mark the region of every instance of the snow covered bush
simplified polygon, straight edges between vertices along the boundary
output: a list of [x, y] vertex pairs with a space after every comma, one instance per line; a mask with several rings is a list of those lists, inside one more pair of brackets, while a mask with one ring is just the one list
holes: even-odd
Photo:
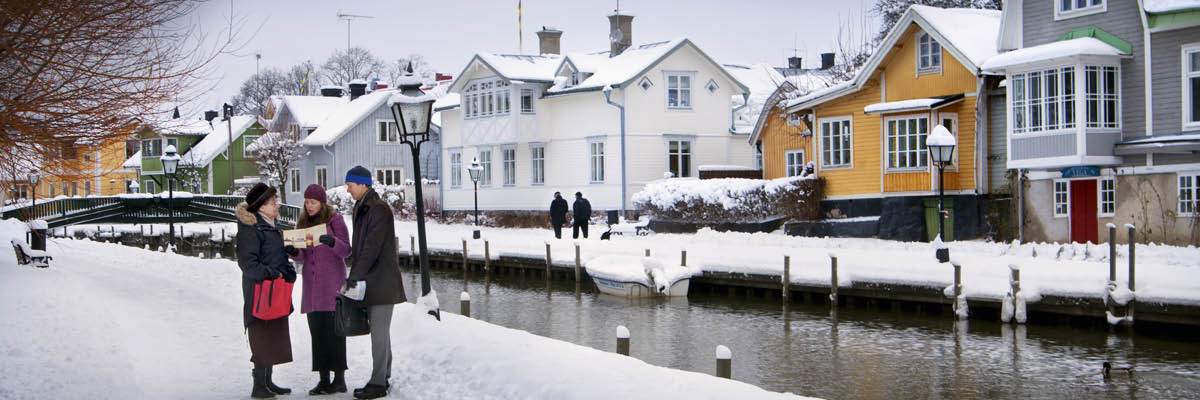
[[649, 183], [644, 189], [633, 196], [634, 205], [657, 218], [672, 220], [719, 222], [748, 222], [781, 217], [805, 219], [815, 219], [819, 213], [819, 203], [822, 193], [823, 181], [812, 175], [800, 177], [790, 177], [768, 180], [730, 178], [701, 180], [684, 178], [660, 180]]
[[[392, 209], [394, 214], [399, 215], [403, 214], [405, 195], [403, 185], [391, 185], [375, 184], [372, 187], [379, 195], [383, 201], [387, 203]], [[326, 194], [328, 204], [341, 214], [350, 214], [353, 210], [355, 201], [347, 190], [345, 185], [327, 189]]]

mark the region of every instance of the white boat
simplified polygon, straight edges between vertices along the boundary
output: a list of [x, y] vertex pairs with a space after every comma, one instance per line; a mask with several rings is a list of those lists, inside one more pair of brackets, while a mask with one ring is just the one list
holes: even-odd
[[690, 279], [697, 271], [682, 266], [666, 267], [656, 259], [648, 258], [613, 256], [602, 256], [587, 262], [586, 269], [601, 293], [615, 296], [631, 298], [660, 297], [686, 297], [690, 284]]

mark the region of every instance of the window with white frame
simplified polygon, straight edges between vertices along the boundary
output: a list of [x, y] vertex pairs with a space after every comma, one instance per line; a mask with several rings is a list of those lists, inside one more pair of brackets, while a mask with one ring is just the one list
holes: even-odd
[[941, 46], [929, 33], [923, 32], [918, 36], [918, 74], [941, 73]]
[[[92, 181], [90, 180], [85, 180], [84, 183], [84, 195], [85, 197], [93, 195], [92, 194]], [[173, 187], [176, 181], [174, 179], [170, 180], [171, 183]]]
[[[958, 118], [957, 114], [951, 113], [939, 113], [938, 117], [940, 124], [948, 130], [955, 139], [955, 143], [957, 144], [958, 130]], [[952, 169], [957, 167], [958, 163], [958, 154], [960, 146], [955, 145], [951, 163], [947, 167]]]
[[403, 185], [404, 179], [403, 168], [395, 167], [375, 167], [375, 184], [390, 185]]
[[142, 157], [158, 157], [162, 155], [162, 142], [160, 138], [155, 138], [151, 139], [147, 139], [142, 141]]
[[1190, 217], [1195, 215], [1200, 209], [1200, 173], [1193, 172], [1185, 174], [1182, 173], [1178, 175], [1178, 202], [1177, 215]]
[[821, 166], [828, 168], [846, 167], [852, 165], [852, 142], [851, 121], [850, 116], [834, 118], [822, 118], [820, 126], [821, 133]]
[[667, 72], [667, 107], [673, 109], [691, 109], [691, 89], [692, 73]]
[[[179, 147], [177, 138], [166, 138], [165, 141], [166, 141], [166, 145], [164, 147], [164, 152], [167, 147], [174, 146], [176, 149], [177, 153], [181, 153], [182, 148], [181, 150]], [[86, 156], [85, 159], [86, 161]]]
[[1116, 200], [1115, 193], [1115, 179], [1112, 177], [1104, 177], [1099, 180], [1098, 191], [1099, 191], [1098, 202], [1099, 217], [1111, 217], [1115, 215]]
[[790, 177], [801, 175], [804, 169], [804, 154], [803, 150], [791, 150], [785, 152], [786, 170], [786, 176]]
[[315, 178], [317, 184], [323, 188], [328, 188], [327, 173], [327, 166], [315, 166]]
[[1119, 72], [1116, 66], [1084, 66], [1084, 86], [1085, 116], [1086, 126], [1092, 128], [1120, 128], [1119, 87]]
[[516, 149], [510, 146], [502, 149], [503, 186], [515, 186], [516, 182]]
[[300, 191], [301, 180], [300, 179], [300, 169], [296, 168], [291, 168], [288, 172], [288, 177], [289, 193], [299, 193]]
[[377, 143], [386, 144], [391, 144], [400, 143], [400, 137], [398, 128], [394, 121], [380, 120], [376, 120], [376, 131]]
[[243, 136], [243, 158], [248, 159], [257, 158], [256, 152], [249, 150], [248, 149], [253, 142], [257, 140], [260, 136]]
[[1200, 42], [1183, 48], [1182, 62], [1183, 80], [1183, 125], [1185, 129], [1193, 129], [1200, 128]]
[[756, 147], [755, 152], [755, 168], [759, 170], [763, 170], [764, 158], [761, 148]]
[[450, 166], [450, 172], [451, 188], [459, 188], [462, 184], [462, 155], [461, 150], [449, 150]]
[[692, 154], [691, 147], [691, 141], [685, 140], [670, 140], [668, 143], [668, 157], [669, 169], [673, 177], [690, 177], [691, 163]]
[[527, 114], [534, 113], [534, 108], [533, 89], [521, 89], [521, 93], [520, 104], [521, 108], [520, 112]]
[[1076, 123], [1075, 109], [1076, 105], [1076, 67], [1066, 66], [1012, 75], [1009, 80], [1013, 96], [1012, 108], [1013, 118], [1013, 133], [1019, 133], [1050, 131], [1074, 128]]
[[[142, 192], [145, 193], [157, 193], [157, 183], [153, 180], [145, 180], [141, 186]], [[64, 195], [68, 192], [64, 187]]]
[[491, 185], [492, 169], [492, 150], [489, 148], [484, 149], [482, 148], [478, 150], [478, 161], [483, 169], [480, 175], [479, 185], [483, 187], [487, 187]]
[[1056, 8], [1056, 17], [1062, 18], [1065, 17], [1071, 17], [1091, 14], [1104, 11], [1106, 7], [1105, 0], [1055, 0], [1059, 4]]
[[542, 185], [545, 181], [545, 146], [541, 144], [531, 145], [531, 170], [532, 174], [531, 179], [533, 185]]
[[[135, 193], [135, 190], [131, 184], [135, 181], [131, 179], [124, 179], [125, 193], [130, 194]], [[54, 184], [50, 186], [51, 195], [53, 196], [55, 187]]]
[[927, 168], [929, 160], [925, 141], [929, 131], [928, 118], [924, 116], [918, 117], [904, 117], [890, 118], [886, 120], [887, 169], [892, 170]]
[[603, 183], [605, 180], [605, 173], [604, 169], [605, 165], [605, 143], [601, 140], [593, 140], [588, 143], [589, 149], [590, 171], [590, 183]]
[[1053, 181], [1053, 211], [1054, 217], [1058, 218], [1069, 217], [1069, 181], [1063, 180]]

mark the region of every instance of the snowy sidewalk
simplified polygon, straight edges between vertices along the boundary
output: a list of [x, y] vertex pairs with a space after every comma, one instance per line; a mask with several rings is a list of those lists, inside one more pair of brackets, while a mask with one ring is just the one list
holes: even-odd
[[[55, 239], [48, 246], [55, 259], [48, 270], [16, 266], [12, 256], [0, 256], [0, 375], [0, 399], [48, 398], [247, 398], [250, 386], [249, 352], [241, 324], [239, 272], [234, 261], [207, 260], [83, 240]], [[745, 383], [646, 364], [639, 360], [510, 329], [444, 312], [442, 323], [432, 321], [410, 304], [397, 306], [392, 329], [395, 358], [390, 399], [498, 398], [610, 399], [615, 398], [791, 398], [795, 396], [769, 392]], [[304, 316], [297, 312], [290, 317], [294, 362], [276, 368], [276, 381], [302, 394], [315, 383], [315, 374], [310, 371], [310, 343]], [[363, 336], [348, 339], [348, 384], [357, 387], [365, 381], [370, 369], [369, 341]], [[15, 232], [1, 228], [5, 241]], [[351, 398], [349, 394], [327, 398]]]

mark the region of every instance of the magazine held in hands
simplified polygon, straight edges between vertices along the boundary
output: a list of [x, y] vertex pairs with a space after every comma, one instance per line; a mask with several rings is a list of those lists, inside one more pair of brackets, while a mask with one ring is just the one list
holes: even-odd
[[327, 234], [326, 224], [320, 224], [309, 228], [286, 230], [282, 232], [285, 245], [290, 245], [298, 249], [314, 247], [318, 242], [319, 237]]

